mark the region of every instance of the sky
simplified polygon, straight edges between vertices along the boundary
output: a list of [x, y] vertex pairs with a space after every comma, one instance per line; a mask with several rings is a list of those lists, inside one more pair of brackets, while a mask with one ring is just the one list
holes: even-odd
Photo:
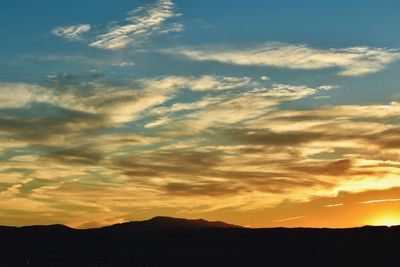
[[73, 227], [86, 228], [163, 216], [218, 220], [250, 227], [344, 227], [400, 224], [400, 68], [399, 1], [353, 1], [225, 0], [214, 1], [154, 0], [40, 0], [0, 1], [0, 193], [0, 225], [65, 224]]

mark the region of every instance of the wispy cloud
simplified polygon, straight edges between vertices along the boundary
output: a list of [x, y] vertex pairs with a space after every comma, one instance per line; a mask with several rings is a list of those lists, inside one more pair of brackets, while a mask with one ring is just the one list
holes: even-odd
[[305, 216], [295, 216], [297, 217], [292, 217], [278, 220], [274, 221], [276, 222], [283, 222], [295, 220], [301, 219], [307, 217]]
[[328, 208], [335, 207], [340, 207], [344, 205], [343, 203], [338, 203], [336, 204], [329, 204], [324, 206]]
[[54, 35], [71, 41], [84, 40], [88, 42], [89, 46], [104, 49], [116, 50], [124, 48], [133, 43], [140, 42], [146, 40], [149, 36], [165, 34], [172, 32], [179, 32], [183, 31], [183, 26], [181, 23], [174, 21], [168, 21], [181, 15], [175, 11], [174, 3], [170, 0], [158, 0], [155, 4], [139, 7], [134, 10], [130, 11], [125, 19], [127, 22], [121, 25], [113, 25], [102, 33], [94, 37], [92, 36], [84, 39], [82, 35], [91, 30], [91, 25], [87, 24], [81, 24], [72, 26], [60, 27], [55, 28], [52, 32]]
[[169, 89], [172, 88], [180, 89], [187, 88], [193, 91], [218, 91], [235, 89], [240, 88], [245, 88], [260, 85], [248, 77], [219, 76], [213, 75], [204, 75], [202, 76], [168, 76], [157, 79], [148, 79], [143, 81], [148, 87]]
[[[124, 83], [110, 82], [96, 76], [78, 77], [64, 75], [53, 77], [47, 85], [12, 83], [0, 84], [0, 193], [0, 210], [10, 212], [10, 199], [20, 203], [19, 210], [60, 213], [65, 218], [77, 218], [84, 222], [88, 210], [102, 218], [123, 215], [132, 210], [132, 203], [136, 203], [134, 208], [171, 209], [178, 211], [196, 210], [202, 212], [224, 209], [245, 211], [275, 206], [284, 201], [306, 202], [316, 198], [337, 196], [341, 192], [362, 192], [374, 189], [386, 189], [400, 186], [398, 155], [400, 147], [399, 135], [400, 127], [394, 122], [400, 115], [400, 106], [397, 102], [377, 105], [338, 105], [305, 109], [285, 109], [281, 104], [316, 95], [336, 87], [327, 85], [314, 86], [283, 84], [257, 78], [230, 76], [169, 76], [144, 78]], [[341, 200], [332, 200], [327, 207], [339, 206]], [[72, 207], [65, 211], [59, 207]], [[372, 196], [364, 199], [380, 199]], [[196, 97], [187, 98], [188, 94]]]
[[129, 22], [125, 25], [114, 26], [105, 33], [97, 36], [96, 40], [90, 43], [90, 46], [105, 49], [112, 49], [114, 50], [124, 48], [130, 44], [140, 40], [151, 35], [158, 34], [162, 34], [170, 32], [177, 32], [182, 31], [183, 27], [180, 23], [176, 23], [167, 24], [166, 21], [179, 15], [174, 10], [174, 3], [170, 0], [159, 0], [156, 4], [140, 7], [130, 12], [130, 16], [125, 19]]
[[400, 202], [400, 198], [396, 198], [394, 199], [383, 199], [375, 200], [371, 200], [360, 202], [362, 204], [371, 204], [378, 203], [393, 202]]
[[58, 27], [53, 30], [52, 33], [56, 36], [69, 40], [73, 41], [82, 39], [82, 34], [83, 34], [91, 30], [91, 25], [87, 24], [81, 24], [77, 25], [64, 27]]
[[151, 128], [156, 127], [167, 124], [169, 121], [169, 119], [165, 117], [163, 117], [153, 122], [148, 123], [145, 125], [143, 126], [146, 128]]
[[362, 47], [336, 48], [323, 49], [313, 48], [306, 45], [279, 43], [274, 42], [251, 47], [238, 48], [226, 47], [214, 47], [208, 46], [201, 48], [182, 47], [177, 49], [171, 49], [166, 51], [190, 58], [194, 60], [205, 61], [214, 61], [231, 64], [267, 66], [294, 69], [313, 69], [340, 68], [338, 75], [345, 76], [360, 76], [380, 71], [385, 68], [388, 64], [400, 59], [400, 53], [398, 50], [382, 48]]

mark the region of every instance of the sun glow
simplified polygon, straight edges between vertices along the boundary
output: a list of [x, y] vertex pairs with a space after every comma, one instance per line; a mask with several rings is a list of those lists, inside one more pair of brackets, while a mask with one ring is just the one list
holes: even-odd
[[378, 216], [373, 219], [370, 224], [373, 225], [385, 226], [392, 227], [390, 226], [400, 225], [400, 215], [398, 214], [384, 214], [379, 216]]

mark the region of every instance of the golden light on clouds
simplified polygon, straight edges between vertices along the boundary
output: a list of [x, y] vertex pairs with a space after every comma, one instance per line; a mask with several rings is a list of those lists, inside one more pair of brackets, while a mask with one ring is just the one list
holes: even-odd
[[[224, 30], [228, 23], [214, 27], [212, 23], [229, 20], [229, 16], [217, 19], [209, 25], [205, 16], [186, 25], [185, 6], [170, 0], [147, 0], [126, 14], [103, 21], [107, 16], [87, 21], [85, 11], [81, 20], [50, 22], [44, 28], [34, 27], [38, 32], [29, 32], [0, 49], [3, 56], [9, 55], [8, 49], [19, 43], [26, 49], [43, 49], [22, 52], [18, 49], [1, 63], [0, 84], [0, 225], [16, 225], [60, 223], [78, 227], [97, 226], [132, 220], [142, 220], [160, 215], [225, 221], [230, 223], [260, 227], [286, 226], [335, 227], [348, 227], [380, 222], [395, 223], [396, 211], [400, 204], [400, 104], [396, 71], [400, 60], [400, 51], [389, 44], [376, 47], [371, 43], [359, 43], [346, 40], [327, 40], [315, 43], [315, 37], [308, 40], [262, 40], [266, 35], [252, 39], [259, 31], [246, 26], [246, 35], [239, 33], [240, 25], [231, 24], [233, 32]], [[277, 24], [265, 23], [269, 15], [245, 21], [257, 27]], [[229, 37], [252, 36], [245, 40], [228, 41]], [[226, 32], [219, 39], [214, 31]], [[3, 45], [17, 35], [4, 39]], [[273, 29], [281, 37], [287, 35]], [[199, 27], [200, 35], [192, 27]], [[191, 1], [203, 6], [202, 1]], [[391, 213], [382, 213], [391, 208]]]
[[[398, 159], [400, 127], [389, 121], [400, 116], [400, 105], [393, 103], [382, 105], [340, 105], [300, 110], [279, 108], [279, 105], [338, 89], [329, 85], [312, 87], [277, 83], [268, 84], [245, 77], [202, 76], [198, 77], [171, 76], [139, 80], [131, 85], [118, 86], [89, 78], [90, 83], [84, 84], [84, 94], [64, 80], [65, 89], [55, 93], [55, 88], [22, 84], [4, 84], [0, 89], [23, 101], [4, 106], [31, 111], [34, 102], [53, 108], [56, 112], [34, 121], [19, 113], [7, 115], [0, 139], [6, 157], [0, 167], [2, 182], [0, 208], [5, 215], [3, 224], [23, 224], [35, 217], [37, 223], [46, 222], [57, 223], [60, 217], [63, 223], [75, 226], [102, 225], [134, 219], [145, 219], [159, 215], [229, 221], [236, 224], [260, 226], [322, 226], [341, 227], [368, 224], [367, 217], [377, 212], [373, 205], [399, 205], [400, 172]], [[186, 89], [203, 93], [195, 100], [170, 102]], [[357, 200], [342, 198], [341, 195], [362, 194], [366, 192], [366, 196]], [[21, 211], [36, 212], [30, 216], [20, 216]], [[9, 202], [18, 203], [18, 207], [11, 208]], [[316, 205], [319, 199], [328, 199]], [[377, 190], [384, 193], [368, 193]], [[42, 130], [38, 132], [32, 125]]]
[[380, 199], [378, 200], [369, 200], [361, 202], [363, 204], [370, 204], [377, 203], [392, 202], [400, 202], [400, 199]]

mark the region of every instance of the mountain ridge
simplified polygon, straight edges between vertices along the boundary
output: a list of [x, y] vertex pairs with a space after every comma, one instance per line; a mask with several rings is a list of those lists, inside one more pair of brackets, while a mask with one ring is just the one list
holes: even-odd
[[71, 227], [61, 224], [39, 225], [13, 226], [0, 226], [0, 230], [10, 229], [33, 230], [41, 230], [45, 229], [54, 230], [100, 230], [121, 229], [138, 228], [150, 230], [164, 230], [171, 229], [169, 230], [190, 229], [194, 229], [198, 228], [200, 229], [223, 228], [245, 228], [245, 227], [237, 225], [227, 223], [220, 221], [209, 221], [201, 218], [195, 219], [178, 218], [166, 216], [157, 216], [147, 220], [124, 222], [110, 225], [91, 228], [77, 228]]
[[146, 220], [130, 221], [103, 226], [90, 228], [76, 228], [61, 224], [37, 225], [15, 226], [0, 225], [0, 230], [9, 230], [13, 229], [34, 230], [46, 229], [51, 230], [106, 230], [117, 229], [142, 228], [142, 230], [168, 230], [191, 229], [210, 229], [214, 228], [237, 229], [251, 229], [255, 230], [259, 229], [270, 230], [287, 230], [294, 229], [301, 230], [299, 229], [308, 230], [340, 230], [373, 229], [400, 228], [400, 225], [389, 226], [379, 225], [367, 225], [355, 227], [341, 228], [317, 227], [260, 227], [254, 228], [241, 226], [220, 221], [209, 221], [201, 218], [195, 219], [180, 218], [167, 216], [156, 216]]
[[84, 229], [76, 229], [61, 225], [17, 227], [0, 227], [0, 238], [2, 246], [0, 253], [0, 266], [67, 266], [178, 266], [284, 266], [329, 266], [391, 266], [398, 261], [398, 245], [400, 241], [400, 226], [385, 227], [381, 226], [368, 226], [343, 229], [317, 228], [248, 228], [217, 222], [209, 222], [203, 219], [187, 219], [158, 216], [149, 220], [123, 223], [100, 228]]

